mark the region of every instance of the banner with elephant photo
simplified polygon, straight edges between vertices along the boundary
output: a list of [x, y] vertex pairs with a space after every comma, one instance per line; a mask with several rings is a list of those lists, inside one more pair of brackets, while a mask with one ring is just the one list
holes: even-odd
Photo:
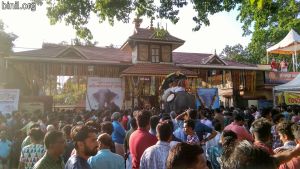
[[108, 109], [112, 111], [119, 111], [122, 107], [123, 101], [123, 97], [124, 93], [122, 89], [122, 79], [120, 78], [113, 78], [93, 77], [89, 77], [88, 80], [87, 89], [86, 106], [86, 110], [101, 110]]
[[196, 105], [198, 107], [202, 106], [206, 108], [208, 108], [215, 109], [220, 107], [219, 100], [218, 92], [218, 88], [198, 88], [197, 91], [197, 95], [196, 93], [197, 98]]

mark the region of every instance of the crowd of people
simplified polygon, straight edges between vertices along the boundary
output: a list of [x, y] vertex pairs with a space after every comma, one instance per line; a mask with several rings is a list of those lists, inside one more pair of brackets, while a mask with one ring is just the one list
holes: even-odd
[[149, 109], [151, 110], [140, 109], [115, 112], [109, 110], [99, 111], [83, 111], [77, 112], [71, 110], [47, 113], [36, 112], [31, 115], [26, 115], [21, 112], [13, 112], [12, 114], [0, 115], [0, 168], [9, 169], [130, 169], [232, 169], [300, 169], [300, 122], [299, 109], [295, 108], [275, 109], [265, 109], [259, 110], [254, 106], [245, 109], [233, 108], [225, 108], [221, 106], [219, 109], [212, 110], [204, 108], [195, 109], [188, 109], [178, 115], [174, 112], [166, 113], [162, 110]]

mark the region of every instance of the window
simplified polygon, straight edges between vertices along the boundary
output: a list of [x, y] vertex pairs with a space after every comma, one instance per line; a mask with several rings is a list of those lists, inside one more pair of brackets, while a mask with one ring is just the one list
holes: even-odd
[[159, 52], [159, 47], [154, 47], [156, 48], [152, 47], [151, 50], [151, 60], [153, 63], [157, 63], [161, 61], [160, 60], [159, 57], [160, 59]]

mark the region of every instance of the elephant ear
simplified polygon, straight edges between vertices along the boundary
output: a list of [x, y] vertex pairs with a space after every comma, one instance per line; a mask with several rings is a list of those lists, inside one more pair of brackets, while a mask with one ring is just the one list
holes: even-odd
[[100, 98], [100, 93], [99, 92], [95, 92], [94, 94], [93, 92], [93, 96], [98, 102]]

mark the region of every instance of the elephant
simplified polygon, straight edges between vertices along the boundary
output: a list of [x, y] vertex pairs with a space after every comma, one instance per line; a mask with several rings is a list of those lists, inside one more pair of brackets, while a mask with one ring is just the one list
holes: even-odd
[[195, 96], [185, 91], [180, 91], [173, 94], [175, 95], [175, 96], [173, 100], [169, 102], [165, 102], [165, 110], [168, 114], [169, 113], [173, 111], [177, 114], [179, 114], [186, 110], [187, 109], [192, 108], [190, 109], [195, 109], [196, 107], [195, 100]]

